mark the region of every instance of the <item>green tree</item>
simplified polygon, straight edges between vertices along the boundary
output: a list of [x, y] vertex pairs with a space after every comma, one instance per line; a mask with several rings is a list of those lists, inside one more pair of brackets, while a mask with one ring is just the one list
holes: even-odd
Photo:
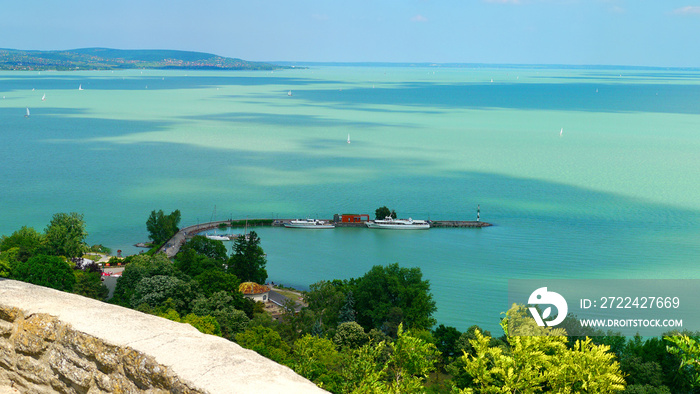
[[447, 326], [440, 324], [433, 332], [437, 349], [440, 351], [446, 363], [448, 362], [458, 354], [459, 350], [457, 347], [456, 343], [462, 335], [455, 327]]
[[85, 241], [88, 234], [85, 228], [85, 224], [82, 214], [72, 212], [68, 214], [64, 213], [55, 213], [52, 219], [45, 231], [44, 245], [48, 255], [63, 256], [70, 258], [80, 257], [89, 249]]
[[17, 247], [17, 253], [14, 259], [21, 261], [25, 261], [39, 253], [44, 243], [44, 235], [36, 231], [34, 228], [23, 226], [21, 229], [16, 231], [8, 237], [3, 235], [0, 239], [0, 251], [4, 252]]
[[333, 341], [339, 348], [344, 349], [349, 348], [356, 349], [368, 342], [368, 336], [360, 325], [353, 321], [354, 322], [344, 322], [339, 325], [333, 338]]
[[376, 209], [375, 212], [375, 216], [376, 220], [382, 220], [386, 218], [387, 217], [391, 217], [395, 219], [396, 219], [397, 216], [395, 211], [391, 210], [387, 207], [386, 206], [382, 206], [382, 207]]
[[18, 262], [12, 273], [13, 279], [68, 292], [72, 292], [76, 282], [76, 278], [73, 272], [73, 268], [62, 258], [57, 256], [37, 255], [24, 262]]
[[279, 334], [270, 327], [254, 326], [247, 329], [243, 332], [236, 335], [236, 342], [243, 347], [249, 349], [253, 350], [265, 357], [277, 362], [284, 364], [288, 361], [290, 349], [289, 345], [283, 341]]
[[188, 314], [183, 319], [175, 309], [170, 308], [165, 311], [156, 315], [176, 322], [186, 323], [191, 325], [198, 330], [203, 333], [212, 335], [221, 336], [221, 331], [217, 320], [211, 316], [198, 316], [194, 314]]
[[218, 261], [222, 264], [224, 264], [228, 257], [226, 248], [222, 241], [218, 240], [213, 240], [201, 235], [196, 235], [181, 247], [180, 253], [190, 250], [192, 250], [197, 253]]
[[184, 281], [173, 276], [161, 275], [156, 275], [143, 278], [137, 284], [133, 295], [130, 301], [131, 308], [136, 308], [142, 304], [146, 304], [152, 308], [156, 308], [165, 305], [166, 301], [181, 315], [186, 314], [191, 311], [192, 301], [197, 297], [197, 291], [191, 282]]
[[196, 276], [206, 271], [215, 270], [224, 271], [224, 264], [218, 260], [199, 253], [191, 249], [182, 251], [175, 256], [175, 267], [183, 273], [189, 276]]
[[[571, 350], [566, 346], [567, 340], [564, 330], [553, 330], [535, 325], [540, 330], [536, 332], [533, 326], [517, 320], [525, 319], [522, 306], [515, 305], [507, 313], [501, 324], [507, 336], [508, 348], [490, 347], [490, 338], [484, 336], [477, 329], [475, 333], [476, 339], [471, 341], [475, 354], [462, 356], [465, 370], [473, 379], [473, 386], [461, 391], [465, 393], [511, 393], [515, 392], [534, 393], [549, 391], [560, 393], [608, 393], [625, 390], [625, 382], [619, 369], [619, 364], [607, 345], [593, 345], [589, 338], [578, 341]], [[516, 326], [530, 335], [513, 334], [510, 329]]]
[[185, 316], [181, 321], [182, 323], [186, 323], [191, 325], [203, 333], [212, 335], [221, 336], [221, 331], [218, 322], [216, 318], [212, 316], [200, 316], [191, 313]]
[[320, 338], [310, 335], [305, 335], [294, 343], [292, 355], [293, 357], [292, 367], [294, 371], [317, 384], [323, 387], [332, 386], [336, 386], [341, 378], [337, 371], [338, 365], [340, 361], [340, 355], [336, 348], [335, 344], [330, 340], [325, 338]]
[[74, 289], [74, 293], [102, 301], [106, 300], [110, 290], [102, 283], [101, 273], [97, 272], [88, 272], [81, 270], [76, 270], [75, 275], [76, 281]]
[[[644, 340], [639, 335], [627, 340], [622, 336], [622, 346], [619, 340], [614, 340], [621, 337], [607, 336], [593, 338], [600, 343], [611, 344], [611, 348], [616, 350], [621, 365], [621, 369], [627, 376], [628, 390], [647, 390], [651, 387], [658, 387], [661, 391], [665, 387], [670, 391], [676, 393], [685, 393], [693, 391], [687, 372], [678, 368], [681, 362], [680, 355], [668, 353], [667, 348], [669, 343], [662, 338], [655, 337]], [[657, 379], [661, 376], [661, 382]], [[659, 367], [661, 372], [657, 373]]]
[[396, 340], [387, 344], [384, 340], [377, 343], [371, 342], [357, 349], [351, 350], [346, 358], [342, 360], [341, 371], [342, 378], [340, 391], [347, 393], [374, 393], [378, 394], [391, 393], [396, 394], [425, 392], [424, 384], [427, 376], [435, 367], [439, 354], [434, 345], [403, 331], [403, 327], [399, 324]]
[[175, 210], [169, 215], [165, 215], [162, 210], [157, 211], [153, 210], [150, 215], [146, 223], [147, 230], [149, 233], [149, 237], [153, 242], [154, 244], [159, 245], [164, 243], [174, 236], [179, 230], [178, 226], [181, 218], [181, 214], [179, 210]]
[[664, 339], [671, 344], [667, 346], [668, 353], [679, 356], [681, 361], [678, 367], [688, 378], [691, 387], [695, 388], [700, 387], [700, 344], [696, 338], [693, 338], [687, 335], [680, 335], [676, 336], [665, 336]]
[[215, 293], [224, 291], [230, 294], [237, 294], [243, 297], [239, 290], [240, 280], [235, 275], [217, 270], [207, 270], [196, 276], [194, 278], [199, 284], [200, 291], [204, 296], [208, 297]]
[[6, 278], [11, 276], [14, 268], [20, 260], [18, 258], [20, 247], [14, 247], [9, 249], [0, 251], [0, 277]]
[[643, 385], [636, 384], [632, 385], [628, 385], [623, 392], [626, 394], [671, 394], [671, 391], [665, 386], [660, 386], [660, 387], [649, 385]]
[[388, 361], [386, 371], [389, 383], [387, 385], [385, 393], [409, 393], [418, 392], [423, 390], [423, 385], [429, 373], [435, 370], [435, 364], [440, 356], [439, 352], [434, 345], [403, 331], [402, 325], [399, 325], [396, 340], [389, 345], [391, 352], [391, 356]]
[[339, 311], [338, 320], [339, 323], [350, 322], [355, 322], [356, 313], [354, 307], [355, 302], [353, 297], [352, 291], [348, 291], [345, 297], [345, 302]]
[[387, 347], [385, 341], [381, 341], [377, 343], [369, 343], [357, 349], [352, 350], [349, 356], [344, 358], [341, 370], [341, 374], [343, 379], [341, 383], [341, 392], [345, 393], [382, 394], [386, 393], [386, 385], [384, 377], [387, 369], [387, 359], [386, 354]]
[[235, 298], [228, 292], [224, 291], [220, 291], [208, 297], [200, 297], [193, 301], [192, 306], [192, 312], [199, 316], [213, 316], [219, 324], [222, 336], [230, 340], [234, 340], [235, 336], [239, 333], [243, 331], [248, 327], [249, 319], [244, 312], [235, 308]]
[[431, 294], [429, 280], [423, 280], [420, 268], [402, 268], [396, 263], [385, 267], [375, 266], [361, 278], [351, 280], [350, 284], [354, 295], [356, 310], [358, 311], [356, 321], [367, 330], [378, 328], [390, 335], [395, 335], [398, 324], [402, 322], [410, 329], [429, 329], [436, 322], [432, 315], [437, 309]]
[[175, 268], [165, 255], [161, 253], [154, 256], [144, 255], [140, 255], [133, 257], [122, 273], [121, 277], [118, 280], [111, 301], [113, 303], [129, 307], [137, 285], [143, 278], [147, 278], [158, 275], [175, 276]]
[[266, 262], [265, 254], [260, 244], [260, 239], [255, 231], [251, 231], [246, 237], [238, 237], [234, 242], [234, 252], [228, 262], [228, 270], [243, 282], [251, 281], [261, 284], [265, 283], [267, 279]]
[[329, 329], [333, 329], [338, 325], [339, 312], [345, 301], [345, 296], [343, 293], [343, 283], [340, 281], [320, 281], [310, 285], [305, 298], [309, 309], [313, 311], [323, 330]]

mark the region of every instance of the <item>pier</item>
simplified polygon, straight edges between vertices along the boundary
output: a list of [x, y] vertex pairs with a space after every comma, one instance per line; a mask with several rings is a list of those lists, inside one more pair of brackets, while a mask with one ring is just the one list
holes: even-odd
[[431, 227], [442, 228], [475, 228], [488, 227], [493, 225], [487, 222], [477, 221], [451, 221], [439, 220], [433, 221], [429, 221]]
[[[196, 224], [183, 228], [177, 233], [160, 248], [158, 249], [158, 253], [165, 253], [168, 258], [172, 258], [178, 253], [180, 248], [187, 240], [198, 234], [209, 230], [221, 228], [222, 224], [229, 228], [242, 228], [247, 226], [256, 227], [266, 226], [277, 227], [282, 227], [287, 223], [294, 219], [237, 219], [235, 220], [225, 220]], [[480, 221], [432, 220], [428, 220], [431, 228], [479, 228], [493, 226], [489, 223]], [[365, 222], [342, 222], [324, 219], [325, 222], [333, 223], [337, 228], [352, 227], [366, 228]]]

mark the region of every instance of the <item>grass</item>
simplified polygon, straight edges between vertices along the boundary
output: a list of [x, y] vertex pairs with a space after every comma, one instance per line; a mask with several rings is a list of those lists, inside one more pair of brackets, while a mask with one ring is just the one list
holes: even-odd
[[295, 291], [288, 289], [283, 289], [275, 286], [274, 291], [275, 291], [280, 294], [284, 295], [285, 297], [289, 298], [298, 303], [304, 303], [303, 296], [303, 294], [294, 290]]

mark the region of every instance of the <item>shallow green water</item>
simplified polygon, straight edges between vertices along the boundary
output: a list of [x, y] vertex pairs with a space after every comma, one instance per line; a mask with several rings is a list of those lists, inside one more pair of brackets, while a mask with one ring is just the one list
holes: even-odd
[[[506, 279], [523, 277], [640, 278], [700, 278], [700, 177], [700, 72], [676, 70], [604, 70], [327, 67], [273, 72], [190, 72], [160, 71], [0, 73], [0, 161], [0, 234], [8, 234], [26, 224], [42, 230], [54, 212], [84, 212], [91, 242], [135, 253], [134, 243], [147, 239], [145, 222], [151, 209], [182, 210], [184, 225], [211, 220], [216, 205], [216, 219], [255, 217], [330, 217], [335, 213], [370, 213], [383, 204], [395, 209], [403, 217], [471, 220], [479, 203], [482, 219], [497, 225], [486, 229], [441, 229], [404, 233], [348, 229], [314, 232], [260, 228], [271, 281], [302, 287], [321, 279], [358, 277], [376, 264], [420, 265], [438, 303], [437, 321], [463, 329], [476, 323], [496, 331], [499, 313], [507, 309]], [[28, 106], [32, 116], [23, 117]]]

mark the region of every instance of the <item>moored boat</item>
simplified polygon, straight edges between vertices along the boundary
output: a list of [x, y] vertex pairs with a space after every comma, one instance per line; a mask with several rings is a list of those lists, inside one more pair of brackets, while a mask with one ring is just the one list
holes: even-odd
[[211, 240], [228, 241], [232, 239], [228, 236], [224, 235], [218, 235], [214, 234], [214, 235], [209, 234], [205, 237]]
[[284, 224], [285, 227], [292, 228], [318, 229], [325, 229], [334, 228], [334, 225], [321, 220], [313, 219], [296, 219]]
[[382, 220], [380, 219], [372, 221], [369, 221], [365, 223], [368, 228], [383, 229], [413, 230], [428, 229], [430, 228], [430, 224], [424, 220], [413, 220], [412, 218], [406, 219], [395, 219], [388, 216]]

